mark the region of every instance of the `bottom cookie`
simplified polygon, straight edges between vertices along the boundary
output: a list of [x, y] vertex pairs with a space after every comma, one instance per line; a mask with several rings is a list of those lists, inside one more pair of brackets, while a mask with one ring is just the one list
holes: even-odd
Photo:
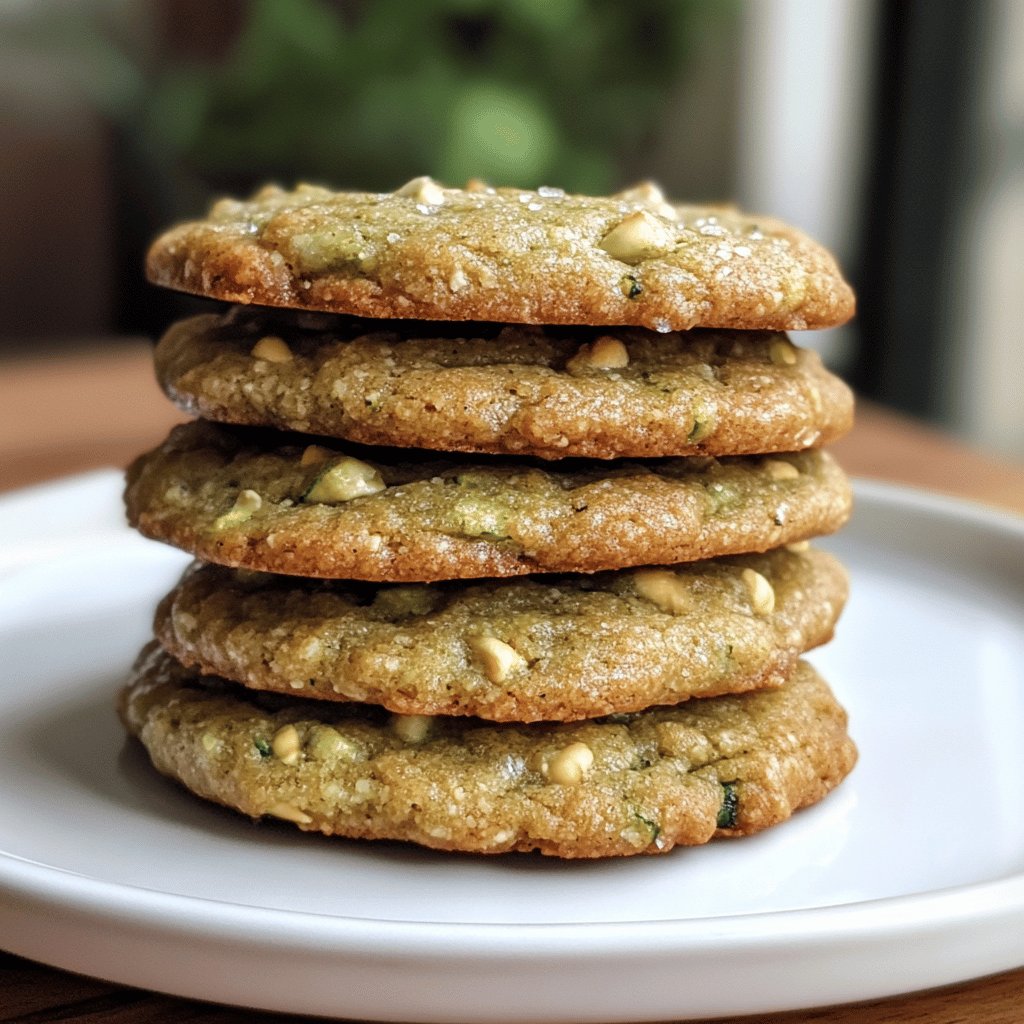
[[846, 714], [811, 667], [802, 661], [790, 681], [777, 690], [695, 700], [683, 705], [572, 723], [499, 726], [473, 719], [391, 715], [375, 707], [329, 703], [255, 692], [187, 670], [152, 643], [140, 655], [119, 707], [126, 727], [144, 743], [156, 768], [199, 795], [256, 818], [266, 815], [294, 822], [302, 829], [356, 838], [408, 840], [437, 849], [483, 853], [531, 851], [568, 858], [653, 854], [723, 836], [749, 834], [786, 820], [797, 809], [819, 801], [850, 772], [857, 753], [846, 732]]

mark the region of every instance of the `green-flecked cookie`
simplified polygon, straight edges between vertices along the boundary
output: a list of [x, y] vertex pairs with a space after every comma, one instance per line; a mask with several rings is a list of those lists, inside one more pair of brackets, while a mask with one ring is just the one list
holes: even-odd
[[223, 300], [379, 317], [562, 324], [633, 325], [659, 330], [685, 330], [696, 326], [778, 330], [827, 327], [846, 321], [854, 311], [853, 295], [829, 253], [800, 232], [777, 221], [719, 208], [668, 204], [656, 186], [645, 184], [610, 197], [571, 196], [554, 187], [529, 191], [486, 188], [448, 189], [422, 177], [389, 194], [332, 191], [304, 185], [291, 192], [268, 186], [247, 202], [221, 200], [205, 220], [178, 225], [156, 240], [147, 257], [147, 274], [154, 283]]
[[823, 681], [803, 661], [783, 688], [697, 701], [625, 716], [553, 725], [496, 725], [465, 718], [391, 717], [372, 706], [323, 702], [256, 693], [186, 670], [154, 644], [141, 654], [134, 677], [122, 696], [121, 715], [129, 731], [141, 739], [157, 769], [199, 795], [255, 818], [270, 816], [296, 823], [301, 829], [351, 837], [408, 840], [438, 849], [488, 853], [535, 850], [571, 859], [664, 852], [679, 844], [701, 844], [714, 837], [753, 833], [787, 819], [795, 810], [822, 799], [852, 769], [857, 753], [846, 731], [846, 716]]
[[818, 450], [772, 457], [663, 459], [640, 462], [563, 462], [556, 465], [449, 457], [436, 459], [374, 449], [372, 458], [308, 443], [310, 439], [198, 421], [175, 428], [163, 446], [137, 459], [127, 472], [126, 502], [129, 519], [144, 535], [173, 544], [208, 562], [291, 575], [398, 582], [520, 575], [533, 572], [586, 572], [648, 564], [675, 563], [764, 550], [833, 531], [847, 519], [852, 499], [847, 479], [831, 457]]
[[159, 606], [154, 629], [163, 646], [181, 662], [255, 688], [330, 700], [370, 702], [402, 714], [469, 715], [496, 721], [573, 720], [782, 684], [803, 652], [830, 639], [847, 594], [847, 575], [837, 560], [822, 551], [779, 551], [660, 569], [466, 583], [382, 586], [319, 582], [195, 564]]
[[212, 420], [301, 431], [370, 444], [544, 457], [649, 457], [702, 454], [723, 455], [794, 451], [831, 442], [852, 425], [853, 399], [847, 386], [824, 368], [816, 353], [795, 348], [782, 333], [712, 331], [660, 334], [640, 329], [548, 328], [475, 324], [463, 326], [393, 321], [383, 324], [323, 315], [236, 312], [198, 316], [172, 326], [156, 349], [156, 373], [165, 392], [182, 408]]

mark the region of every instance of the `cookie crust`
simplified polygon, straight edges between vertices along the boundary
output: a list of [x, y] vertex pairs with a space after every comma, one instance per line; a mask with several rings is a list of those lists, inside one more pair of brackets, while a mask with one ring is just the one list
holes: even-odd
[[[548, 726], [493, 725], [470, 719], [433, 719], [414, 736], [373, 708], [255, 694], [187, 671], [153, 644], [143, 652], [121, 700], [121, 715], [129, 731], [140, 738], [157, 769], [201, 796], [257, 818], [267, 815], [291, 821], [304, 830], [357, 838], [409, 840], [436, 849], [488, 853], [534, 850], [570, 859], [662, 853], [677, 845], [701, 844], [717, 836], [751, 834], [788, 819], [797, 809], [822, 799], [852, 769], [857, 753], [846, 732], [846, 716], [826, 685], [804, 661], [781, 689], [695, 701], [618, 718]], [[564, 771], [567, 760], [579, 770]]]
[[[762, 551], [839, 529], [849, 515], [852, 497], [847, 479], [829, 454], [814, 449], [781, 457], [663, 459], [642, 462], [533, 464], [528, 461], [445, 459], [415, 462], [406, 451], [387, 461], [377, 449], [367, 462], [312, 445], [313, 461], [306, 462], [310, 439], [196, 422], [176, 427], [162, 446], [136, 460], [128, 470], [125, 497], [129, 521], [145, 535], [177, 546], [208, 562], [290, 575], [398, 582], [523, 575], [534, 572], [588, 572], [639, 565], [694, 561], [723, 555]], [[354, 468], [377, 490], [333, 503], [317, 500], [319, 482], [333, 472]]]
[[854, 298], [830, 254], [802, 233], [777, 221], [718, 207], [673, 206], [640, 190], [609, 197], [568, 196], [557, 189], [428, 190], [426, 194], [336, 192], [308, 185], [289, 192], [270, 185], [248, 201], [220, 200], [203, 220], [177, 225], [155, 241], [147, 256], [147, 274], [152, 283], [222, 300], [381, 317], [558, 324], [633, 325], [659, 330], [684, 330], [696, 327], [787, 330], [835, 326], [853, 315]]
[[[377, 445], [544, 457], [652, 457], [702, 454], [727, 455], [793, 451], [832, 442], [852, 426], [853, 396], [845, 384], [824, 368], [816, 352], [798, 349], [779, 333], [702, 331], [662, 334], [636, 329], [539, 328], [476, 324], [463, 334], [428, 323], [370, 323], [346, 318], [238, 313], [198, 316], [172, 326], [154, 353], [158, 380], [169, 397], [187, 412], [220, 422], [274, 427]], [[261, 339], [281, 339], [265, 359]], [[612, 351], [614, 366], [602, 365], [601, 351]]]
[[[158, 607], [154, 630], [163, 647], [183, 663], [254, 688], [328, 700], [370, 702], [402, 714], [467, 715], [499, 721], [575, 720], [783, 683], [801, 653], [830, 639], [847, 594], [847, 575], [837, 560], [823, 551], [780, 551], [642, 573], [628, 572], [467, 584], [355, 587], [194, 565]], [[772, 588], [773, 609], [758, 611], [744, 569], [759, 573]]]

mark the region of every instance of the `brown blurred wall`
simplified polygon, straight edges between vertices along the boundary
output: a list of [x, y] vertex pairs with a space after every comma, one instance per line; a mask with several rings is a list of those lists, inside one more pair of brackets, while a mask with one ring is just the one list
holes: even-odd
[[66, 81], [49, 73], [49, 69], [7, 56], [0, 64], [0, 328], [0, 346], [9, 351], [31, 348], [31, 339], [103, 333], [111, 322], [114, 241], [109, 137], [100, 118]]

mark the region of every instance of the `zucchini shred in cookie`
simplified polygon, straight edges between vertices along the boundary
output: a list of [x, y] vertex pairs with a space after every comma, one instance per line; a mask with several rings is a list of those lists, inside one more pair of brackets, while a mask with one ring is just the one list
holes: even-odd
[[119, 705], [126, 728], [144, 744], [156, 768], [200, 796], [242, 812], [353, 839], [398, 839], [453, 852], [539, 852], [569, 859], [644, 854], [760, 831], [823, 798], [855, 765], [844, 712], [801, 654], [830, 639], [847, 594], [845, 570], [807, 541], [841, 527], [851, 511], [849, 482], [822, 447], [852, 425], [852, 397], [846, 386], [781, 331], [840, 324], [853, 313], [853, 296], [827, 251], [786, 225], [726, 209], [673, 205], [649, 182], [609, 197], [571, 196], [559, 189], [450, 188], [421, 177], [386, 195], [267, 187], [251, 201], [220, 200], [206, 220], [175, 227], [153, 244], [146, 267], [153, 282], [242, 306], [174, 324], [156, 349], [158, 379], [169, 397], [197, 419], [128, 469], [128, 518], [144, 535], [181, 547], [199, 559], [157, 609], [154, 641], [141, 655]]

